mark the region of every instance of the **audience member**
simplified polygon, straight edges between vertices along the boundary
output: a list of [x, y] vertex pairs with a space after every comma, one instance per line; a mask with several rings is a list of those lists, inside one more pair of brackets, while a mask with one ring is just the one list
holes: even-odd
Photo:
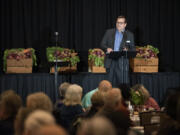
[[18, 95], [14, 92], [11, 90], [10, 90], [3, 92], [0, 96], [0, 134], [5, 135], [14, 135], [14, 123], [15, 117], [19, 109], [22, 105], [22, 101], [19, 95]]
[[91, 117], [95, 115], [104, 105], [104, 99], [105, 93], [101, 91], [97, 91], [92, 95], [91, 100], [92, 105], [89, 111], [88, 110], [85, 117]]
[[36, 109], [40, 109], [50, 112], [54, 111], [53, 110], [53, 105], [50, 99], [45, 93], [41, 92], [37, 92], [32, 94], [31, 94], [27, 97], [27, 101], [26, 104], [28, 108]]
[[122, 101], [122, 97], [120, 89], [116, 88], [114, 88], [110, 91], [109, 91], [105, 94], [104, 101], [104, 107], [96, 114], [99, 116], [104, 116], [111, 120], [114, 125], [116, 128], [118, 135], [127, 135], [128, 130], [131, 125], [131, 120], [130, 122], [129, 114], [128, 110], [124, 107], [123, 108]]
[[54, 125], [46, 125], [48, 126], [44, 126], [39, 129], [38, 129], [36, 133], [33, 134], [35, 135], [67, 135], [66, 131], [62, 128], [60, 126]]
[[67, 89], [71, 84], [67, 82], [62, 83], [59, 87], [59, 90], [60, 100], [57, 101], [55, 105], [55, 108], [60, 108], [62, 106], [64, 98], [65, 98], [65, 94], [67, 90]]
[[60, 111], [60, 123], [65, 129], [69, 130], [71, 124], [73, 120], [74, 119], [79, 115], [83, 113], [83, 109], [81, 105], [82, 89], [79, 85], [75, 84], [73, 84], [69, 86], [66, 92], [64, 102], [65, 103], [61, 106]]
[[132, 89], [136, 91], [141, 93], [144, 99], [144, 105], [145, 109], [149, 110], [153, 109], [156, 110], [160, 110], [160, 108], [158, 104], [153, 97], [152, 98], [148, 90], [141, 84], [137, 84], [133, 86]]
[[98, 90], [105, 92], [106, 92], [111, 89], [112, 89], [112, 86], [110, 82], [106, 80], [102, 80], [99, 84], [98, 88], [96, 88], [96, 89], [89, 92], [84, 96], [82, 100], [82, 104], [83, 108], [88, 109], [89, 109], [89, 108], [91, 105], [91, 98], [94, 93]]
[[26, 118], [30, 115], [29, 114], [33, 112], [34, 111], [30, 108], [26, 108], [22, 107], [23, 108], [20, 108], [16, 116], [14, 127], [15, 127], [15, 135], [24, 135], [24, 126]]
[[55, 120], [51, 114], [49, 112], [41, 110], [36, 110], [30, 114], [29, 115], [25, 121], [25, 125], [23, 126], [25, 126], [24, 135], [34, 135], [37, 131], [39, 129], [44, 126], [49, 125], [55, 125]]
[[112, 124], [109, 120], [103, 117], [93, 117], [95, 118], [88, 119], [82, 122], [82, 123], [79, 129], [78, 128], [78, 132], [77, 135], [116, 135], [116, 133], [115, 129]]
[[179, 135], [180, 133], [180, 92], [176, 91], [177, 92], [172, 93], [167, 99], [165, 107], [165, 111], [167, 115], [163, 116], [161, 119], [160, 128], [158, 134], [159, 135]]

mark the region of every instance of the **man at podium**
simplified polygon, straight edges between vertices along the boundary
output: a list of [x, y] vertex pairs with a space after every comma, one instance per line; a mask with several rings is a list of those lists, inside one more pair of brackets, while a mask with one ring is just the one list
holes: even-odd
[[125, 16], [118, 16], [117, 20], [116, 21], [116, 28], [110, 29], [107, 30], [101, 42], [101, 47], [106, 53], [105, 63], [105, 67], [108, 73], [108, 76], [109, 82], [110, 80], [115, 87], [121, 83], [129, 83], [129, 75], [128, 77], [129, 69], [129, 61], [127, 57], [123, 56], [116, 59], [114, 59], [110, 57], [111, 53], [115, 52], [119, 52], [120, 53], [124, 51], [125, 52], [131, 51], [135, 51], [134, 41], [134, 37], [133, 33], [125, 29], [127, 25], [126, 19]]

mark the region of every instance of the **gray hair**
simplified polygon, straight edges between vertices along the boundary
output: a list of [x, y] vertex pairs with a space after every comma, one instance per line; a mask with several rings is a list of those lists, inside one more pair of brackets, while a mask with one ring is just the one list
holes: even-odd
[[67, 90], [65, 95], [64, 104], [68, 106], [69, 105], [74, 105], [81, 104], [82, 91], [82, 87], [76, 84], [72, 84], [74, 85], [70, 85]]
[[66, 94], [67, 89], [70, 85], [70, 83], [66, 82], [62, 83], [59, 87], [59, 93], [61, 98], [63, 99], [65, 96], [65, 92]]

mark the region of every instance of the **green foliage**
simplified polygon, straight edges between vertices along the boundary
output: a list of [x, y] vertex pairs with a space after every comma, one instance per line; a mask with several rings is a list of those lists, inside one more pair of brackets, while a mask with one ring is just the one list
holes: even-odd
[[78, 56], [74, 56], [70, 58], [71, 66], [75, 66], [79, 61], [80, 63], [80, 60]]
[[89, 61], [92, 61], [95, 66], [104, 67], [104, 56], [105, 56], [104, 52], [100, 49], [89, 49], [89, 53], [88, 58]]
[[131, 100], [132, 104], [137, 105], [143, 105], [144, 103], [144, 97], [140, 91], [131, 90], [130, 93], [131, 96]]
[[160, 53], [159, 52], [159, 49], [154, 47], [151, 45], [147, 45], [147, 49], [148, 48], [154, 52], [156, 54]]
[[71, 66], [75, 66], [79, 61], [80, 63], [80, 60], [78, 56], [74, 55], [75, 53], [76, 52], [72, 49], [63, 48], [59, 47], [48, 47], [47, 49], [46, 47], [46, 52], [47, 60], [50, 62], [54, 62], [56, 61], [56, 57], [57, 55], [57, 60], [60, 60], [66, 62], [70, 62], [71, 64]]

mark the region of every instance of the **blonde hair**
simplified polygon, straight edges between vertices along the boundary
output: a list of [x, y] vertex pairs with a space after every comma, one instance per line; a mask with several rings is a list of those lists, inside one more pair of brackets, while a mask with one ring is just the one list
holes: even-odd
[[48, 125], [55, 125], [55, 120], [53, 116], [49, 113], [45, 111], [39, 110], [37, 110], [35, 111], [30, 114], [29, 115], [25, 121], [25, 133], [30, 133], [28, 134], [33, 135], [35, 131], [43, 126]]
[[69, 86], [66, 92], [65, 96], [64, 103], [66, 106], [73, 105], [81, 104], [82, 91], [82, 87], [76, 84], [73, 84]]
[[37, 93], [30, 94], [27, 98], [27, 107], [29, 107], [33, 109], [40, 109], [51, 112], [53, 111], [53, 105], [50, 99], [45, 93], [41, 92], [35, 92]]

